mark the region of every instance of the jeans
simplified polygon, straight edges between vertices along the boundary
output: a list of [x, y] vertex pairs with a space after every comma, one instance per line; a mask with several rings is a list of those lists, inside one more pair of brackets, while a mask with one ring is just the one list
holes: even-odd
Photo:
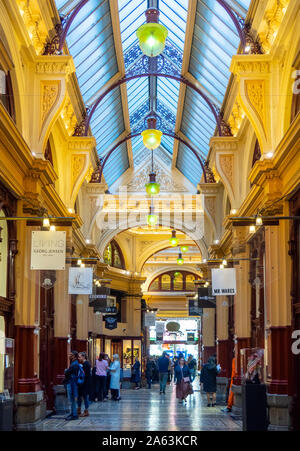
[[99, 402], [104, 400], [104, 398], [106, 387], [106, 376], [100, 376], [96, 375], [96, 396]]
[[82, 399], [83, 397], [85, 408], [87, 411], [89, 407], [89, 397], [88, 393], [80, 393], [79, 391], [78, 400], [78, 407], [81, 408], [82, 403]]
[[152, 377], [151, 376], [147, 376], [147, 382], [149, 390], [151, 387], [152, 381]]
[[159, 373], [160, 390], [160, 392], [165, 392], [166, 387], [168, 378], [168, 373]]
[[77, 384], [73, 383], [75, 384], [67, 384], [67, 389], [68, 399], [70, 403], [71, 413], [72, 416], [77, 417], [78, 415], [77, 410], [78, 390]]

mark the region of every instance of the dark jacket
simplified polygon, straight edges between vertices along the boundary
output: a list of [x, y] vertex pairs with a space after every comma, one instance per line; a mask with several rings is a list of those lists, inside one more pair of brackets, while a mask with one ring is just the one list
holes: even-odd
[[79, 368], [79, 364], [78, 360], [74, 360], [70, 365], [70, 367], [69, 368], [65, 370], [65, 376], [64, 383], [65, 385], [70, 384], [77, 384], [77, 379]]
[[84, 394], [88, 394], [90, 392], [91, 378], [92, 378], [91, 371], [91, 366], [90, 362], [86, 360], [83, 364], [83, 368], [85, 375], [84, 383], [80, 385], [79, 384], [79, 389], [80, 393]]
[[167, 357], [163, 356], [161, 356], [158, 360], [158, 369], [160, 373], [168, 373], [169, 363], [169, 359]]
[[135, 362], [132, 368], [132, 382], [139, 382], [141, 379], [140, 369], [141, 365], [139, 361], [138, 361], [136, 362]]
[[153, 374], [155, 370], [155, 363], [153, 362], [154, 361], [148, 360], [146, 365], [146, 369], [145, 372], [146, 378], [152, 378]]
[[195, 359], [194, 358], [188, 363], [188, 366], [191, 370], [195, 370], [197, 365], [197, 363]]
[[200, 382], [203, 383], [203, 388], [204, 392], [211, 393], [216, 393], [216, 378], [219, 371], [217, 369], [215, 361], [213, 359], [209, 359], [208, 363], [204, 365], [201, 371], [200, 378]]
[[183, 377], [189, 377], [191, 382], [191, 375], [190, 370], [186, 364], [185, 363], [182, 369], [179, 364], [177, 364], [174, 369], [174, 373], [176, 380], [176, 384], [180, 383]]

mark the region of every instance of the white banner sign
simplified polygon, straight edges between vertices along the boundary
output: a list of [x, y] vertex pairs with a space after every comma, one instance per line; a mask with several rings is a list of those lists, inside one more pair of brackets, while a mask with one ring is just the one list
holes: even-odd
[[66, 232], [64, 231], [53, 232], [47, 231], [32, 231], [31, 252], [31, 270], [65, 270], [66, 250]]
[[68, 294], [78, 294], [91, 295], [93, 292], [93, 268], [70, 267], [69, 270], [69, 289]]
[[156, 333], [161, 334], [163, 334], [165, 327], [165, 322], [163, 321], [157, 321], [155, 325], [156, 327]]
[[236, 268], [228, 268], [226, 269], [212, 269], [212, 293], [214, 296], [235, 295], [236, 293]]
[[156, 314], [154, 313], [145, 313], [145, 325], [146, 327], [155, 326], [156, 320]]

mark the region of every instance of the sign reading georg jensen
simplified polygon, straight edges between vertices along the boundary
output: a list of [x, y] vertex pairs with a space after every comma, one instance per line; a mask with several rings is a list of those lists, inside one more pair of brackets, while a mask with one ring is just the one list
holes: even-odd
[[48, 231], [32, 231], [31, 252], [31, 270], [65, 270], [66, 248], [66, 231], [60, 231], [52, 232]]
[[212, 293], [214, 296], [229, 295], [236, 295], [236, 268], [227, 268], [225, 269], [212, 269]]

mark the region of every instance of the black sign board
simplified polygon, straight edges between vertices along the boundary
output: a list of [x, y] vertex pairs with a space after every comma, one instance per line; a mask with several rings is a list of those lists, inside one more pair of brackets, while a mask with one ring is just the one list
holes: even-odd
[[192, 342], [194, 342], [195, 337], [195, 333], [193, 332], [187, 332], [187, 341]]
[[189, 302], [189, 316], [203, 316], [203, 308], [199, 307], [199, 304], [198, 299], [190, 299]]
[[212, 290], [209, 286], [209, 288], [198, 288], [198, 297], [199, 307], [202, 308], [216, 308], [216, 296], [213, 296], [212, 294]]
[[105, 328], [111, 330], [116, 329], [117, 327], [117, 321], [116, 317], [110, 316], [106, 316], [105, 319]]

